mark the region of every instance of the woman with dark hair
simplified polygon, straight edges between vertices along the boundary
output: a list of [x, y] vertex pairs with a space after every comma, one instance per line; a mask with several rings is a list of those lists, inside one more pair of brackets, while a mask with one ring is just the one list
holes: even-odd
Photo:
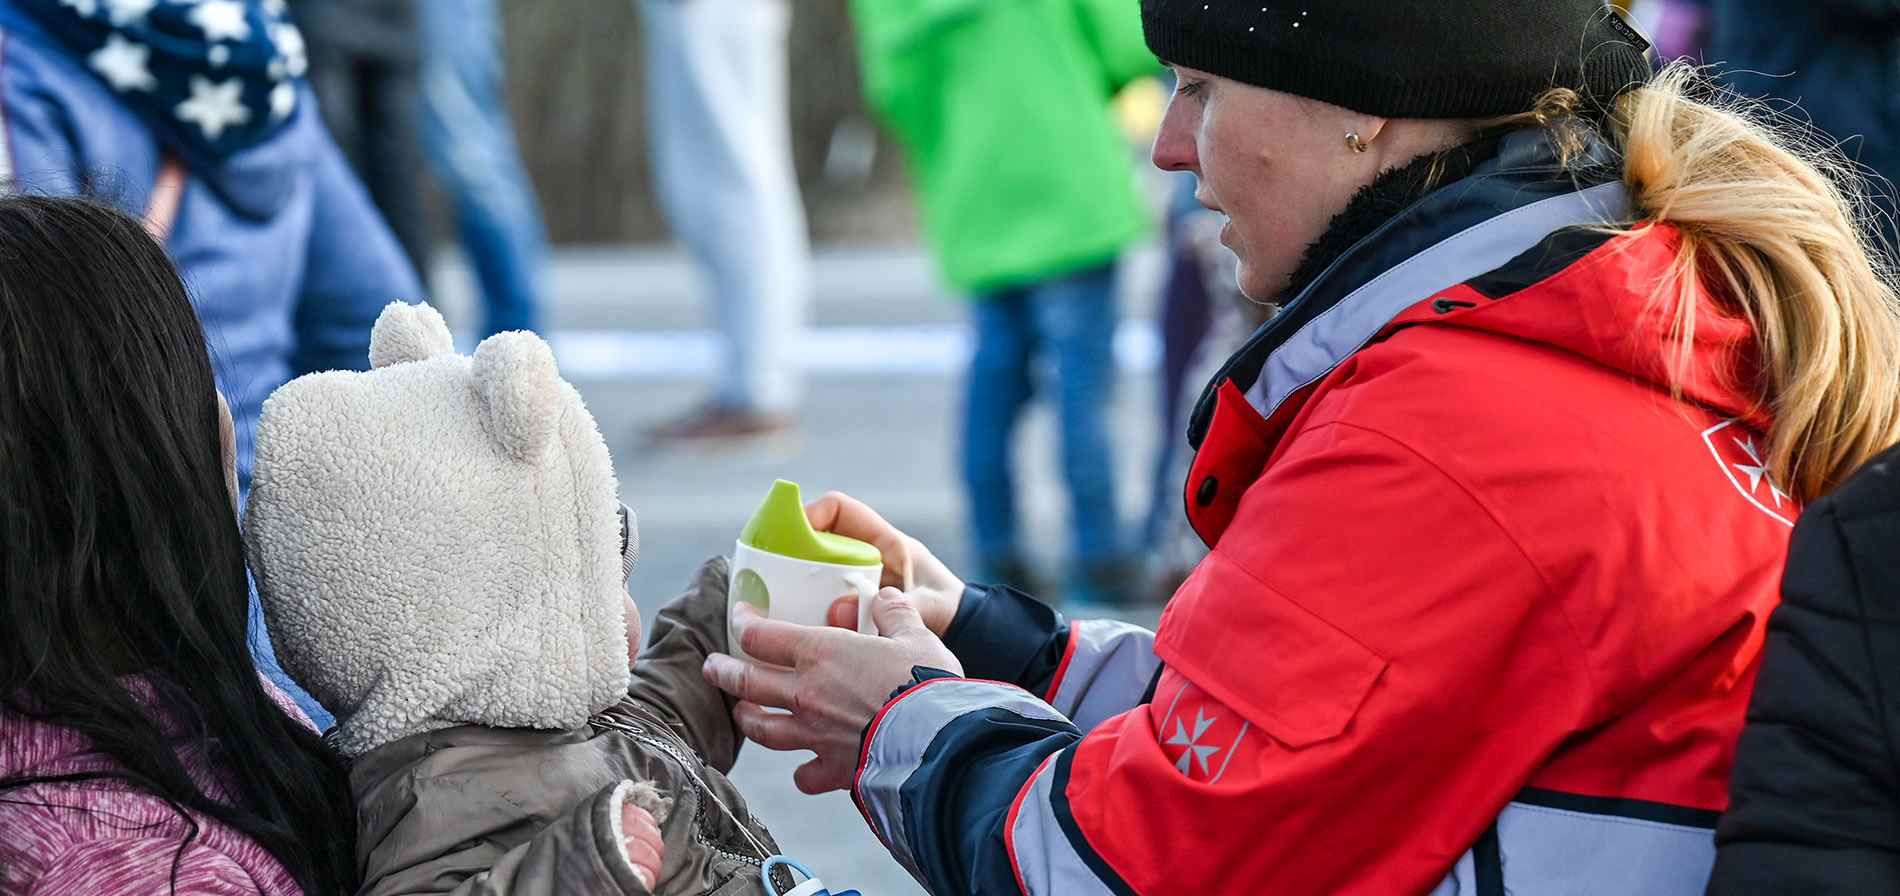
[[0, 199], [0, 613], [0, 894], [85, 893], [337, 894], [353, 891], [353, 823], [344, 768], [295, 708], [255, 671], [246, 642], [248, 585], [235, 503], [231, 417], [216, 389], [201, 324], [166, 253], [138, 222], [100, 205], [70, 199]]
[[[303, 75], [308, 65], [302, 35], [286, 17], [283, 0], [177, 3], [146, 0], [0, 0], [0, 182], [10, 192], [101, 198], [148, 218], [193, 290], [195, 308], [218, 357], [219, 386], [234, 411], [239, 483], [248, 488], [253, 431], [264, 400], [276, 387], [305, 372], [363, 367], [371, 324], [385, 303], [421, 297], [422, 285], [324, 127]], [[258, 664], [321, 725], [329, 716], [278, 670], [256, 613]]]

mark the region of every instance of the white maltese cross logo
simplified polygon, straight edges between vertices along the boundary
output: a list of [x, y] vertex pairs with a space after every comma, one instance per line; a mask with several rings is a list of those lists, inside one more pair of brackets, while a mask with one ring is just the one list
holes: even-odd
[[[1189, 780], [1207, 784], [1217, 784], [1225, 775], [1239, 753], [1247, 753], [1245, 737], [1252, 726], [1237, 713], [1215, 701], [1190, 684], [1181, 681], [1180, 689], [1173, 694], [1157, 726], [1156, 734], [1160, 737], [1164, 754], [1172, 759], [1176, 769]], [[1250, 761], [1243, 759], [1242, 766]]]
[[1220, 747], [1200, 744], [1201, 740], [1216, 720], [1207, 718], [1202, 710], [1197, 708], [1193, 731], [1191, 736], [1178, 717], [1174, 722], [1175, 733], [1166, 743], [1171, 746], [1181, 746], [1185, 748], [1175, 766], [1184, 775], [1189, 775], [1191, 764], [1198, 764], [1201, 775], [1206, 778], [1210, 773], [1208, 759], [1221, 751]]
[[1756, 435], [1743, 428], [1738, 420], [1727, 420], [1704, 432], [1702, 437], [1727, 478], [1748, 501], [1765, 514], [1790, 527], [1794, 525], [1793, 517], [1799, 513], [1799, 507], [1792, 497], [1782, 489], [1772, 475]]

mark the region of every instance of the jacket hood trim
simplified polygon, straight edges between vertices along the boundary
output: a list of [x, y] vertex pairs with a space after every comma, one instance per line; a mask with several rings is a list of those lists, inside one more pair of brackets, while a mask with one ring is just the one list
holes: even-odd
[[1375, 336], [1399, 313], [1433, 293], [1500, 267], [1553, 232], [1570, 226], [1617, 224], [1630, 216], [1629, 200], [1617, 177], [1612, 150], [1598, 140], [1587, 147], [1583, 161], [1566, 168], [1559, 161], [1557, 149], [1541, 130], [1523, 130], [1503, 136], [1497, 157], [1480, 165], [1471, 176], [1428, 194], [1351, 248], [1261, 328], [1232, 357], [1204, 391], [1191, 420], [1188, 438], [1199, 449], [1211, 422], [1219, 384], [1232, 379], [1265, 418], [1299, 388], [1316, 381]]
[[1626, 218], [1631, 207], [1622, 183], [1606, 184], [1533, 202], [1510, 210], [1461, 231], [1390, 268], [1351, 292], [1291, 334], [1264, 358], [1263, 369], [1246, 396], [1255, 409], [1268, 419], [1292, 394], [1322, 378], [1384, 330], [1394, 319], [1426, 297], [1502, 266], [1558, 229], [1607, 224]]
[[1675, 337], [1673, 305], [1652, 303], [1648, 297], [1669, 278], [1680, 242], [1679, 231], [1668, 225], [1644, 225], [1616, 235], [1598, 230], [1559, 230], [1504, 267], [1445, 292], [1440, 298], [1460, 307], [1451, 313], [1416, 307], [1394, 322], [1439, 325], [1492, 333], [1573, 354], [1679, 396], [1681, 400], [1736, 420], [1757, 433], [1769, 430], [1773, 416], [1758, 395], [1759, 364], [1754, 327], [1721, 301], [1718, 293], [1700, 284], [1691, 292], [1698, 305], [1691, 363], [1672, 371], [1665, 351]]

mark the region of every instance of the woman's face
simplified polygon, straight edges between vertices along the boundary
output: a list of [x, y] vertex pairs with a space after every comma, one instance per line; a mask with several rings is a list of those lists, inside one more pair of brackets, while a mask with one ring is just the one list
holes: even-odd
[[[1252, 299], [1269, 302], [1286, 289], [1308, 246], [1315, 242], [1357, 191], [1390, 165], [1405, 162], [1434, 147], [1419, 148], [1414, 128], [1391, 127], [1396, 122], [1175, 65], [1178, 83], [1153, 150], [1153, 162], [1164, 170], [1193, 172], [1199, 179], [1197, 197], [1202, 204], [1228, 216], [1220, 240], [1239, 257], [1239, 288]], [[1362, 154], [1347, 147], [1347, 133], [1357, 133], [1370, 149]]]

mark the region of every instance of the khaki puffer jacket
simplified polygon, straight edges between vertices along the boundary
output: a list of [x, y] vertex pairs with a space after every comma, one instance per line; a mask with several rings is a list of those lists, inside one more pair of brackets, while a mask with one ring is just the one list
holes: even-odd
[[[646, 896], [616, 842], [615, 824], [626, 781], [651, 782], [669, 802], [661, 825], [666, 850], [656, 896], [764, 894], [758, 845], [775, 854], [777, 847], [763, 824], [751, 816], [739, 791], [726, 779], [743, 740], [731, 722], [731, 701], [704, 681], [700, 669], [708, 653], [725, 651], [728, 564], [722, 557], [703, 565], [690, 588], [659, 613], [625, 699], [577, 730], [551, 731], [463, 726], [414, 735], [377, 748], [356, 761], [350, 774], [358, 809], [358, 861], [364, 875], [363, 896], [450, 894], [457, 896], [557, 896], [577, 893]], [[775, 881], [783, 892], [793, 885], [786, 879]]]

